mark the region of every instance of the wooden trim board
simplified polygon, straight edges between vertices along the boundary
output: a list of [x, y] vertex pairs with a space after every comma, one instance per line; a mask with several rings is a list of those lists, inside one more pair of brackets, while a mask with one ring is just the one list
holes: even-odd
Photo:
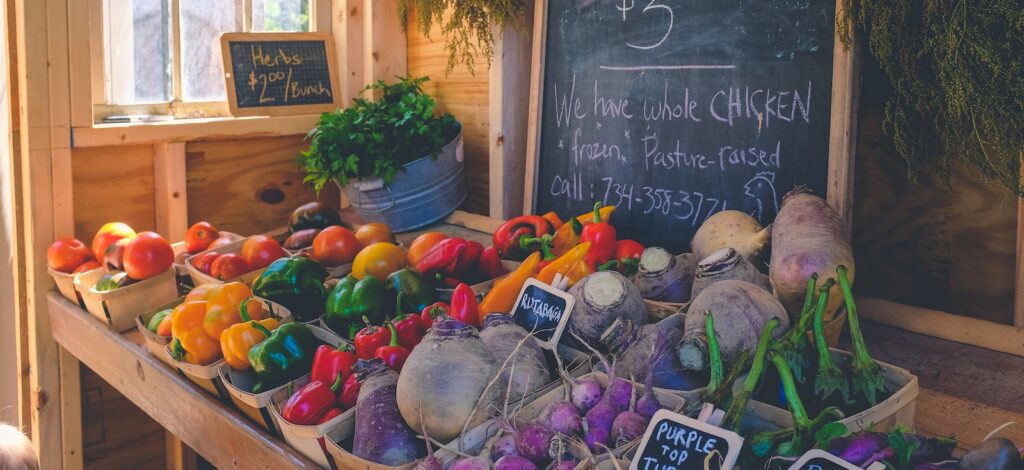
[[193, 119], [148, 123], [116, 124], [103, 124], [90, 127], [73, 127], [71, 131], [74, 148], [146, 144], [165, 142], [190, 142], [228, 138], [240, 138], [303, 135], [309, 132], [317, 123], [320, 115], [309, 114], [296, 116], [252, 117], [234, 118], [230, 117]]
[[157, 232], [165, 237], [172, 243], [183, 240], [188, 226], [186, 170], [185, 143], [159, 143], [154, 145], [153, 159], [156, 220]]
[[[316, 469], [320, 467], [265, 431], [182, 377], [152, 355], [141, 345], [120, 334], [111, 331], [93, 317], [53, 291], [46, 300], [54, 339], [141, 409], [218, 468], [265, 469], [304, 468]], [[188, 406], [167, 406], [171, 403]]]

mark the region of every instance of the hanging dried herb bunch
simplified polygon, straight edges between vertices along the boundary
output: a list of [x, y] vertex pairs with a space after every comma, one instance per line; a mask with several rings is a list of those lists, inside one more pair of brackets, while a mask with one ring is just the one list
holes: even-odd
[[984, 179], [995, 181], [1024, 197], [1020, 176], [1021, 155], [1024, 150], [1024, 10], [1020, 0], [848, 0], [837, 27], [848, 44], [848, 27], [851, 22], [867, 34], [870, 50], [892, 83], [894, 95], [886, 105], [884, 124], [898, 151], [907, 163], [910, 176], [914, 180], [923, 169], [932, 169], [948, 179], [954, 159], [961, 159], [977, 170]]
[[404, 29], [408, 28], [407, 22], [411, 7], [416, 13], [420, 30], [427, 35], [435, 22], [439, 23], [446, 50], [449, 54], [447, 72], [451, 71], [460, 63], [465, 64], [474, 75], [474, 58], [478, 53], [486, 57], [489, 63], [494, 54], [494, 40], [491, 27], [496, 25], [499, 31], [505, 27], [522, 28], [524, 19], [525, 7], [521, 0], [399, 0], [399, 5], [402, 24]]

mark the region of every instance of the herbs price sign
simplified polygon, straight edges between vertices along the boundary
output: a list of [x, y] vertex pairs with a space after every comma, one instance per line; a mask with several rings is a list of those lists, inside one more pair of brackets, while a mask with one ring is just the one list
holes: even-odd
[[727, 470], [733, 468], [742, 447], [743, 439], [736, 433], [707, 424], [667, 410], [660, 410], [653, 417], [644, 435], [640, 446], [630, 466], [630, 470]]

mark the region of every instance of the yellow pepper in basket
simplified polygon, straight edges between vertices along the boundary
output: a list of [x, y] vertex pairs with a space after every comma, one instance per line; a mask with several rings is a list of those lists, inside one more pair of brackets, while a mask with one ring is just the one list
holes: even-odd
[[589, 251], [591, 245], [588, 241], [574, 247], [566, 253], [546, 266], [538, 273], [537, 278], [540, 281], [551, 285], [556, 275], [560, 274], [568, 280], [570, 286], [590, 273], [589, 267], [585, 263], [584, 259]]

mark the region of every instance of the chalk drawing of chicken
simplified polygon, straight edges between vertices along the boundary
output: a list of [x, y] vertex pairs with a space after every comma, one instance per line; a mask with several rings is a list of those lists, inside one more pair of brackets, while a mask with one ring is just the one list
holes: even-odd
[[755, 206], [751, 214], [754, 218], [763, 223], [770, 222], [779, 211], [776, 190], [774, 184], [775, 172], [759, 172], [745, 184], [744, 188], [746, 196], [753, 199]]

